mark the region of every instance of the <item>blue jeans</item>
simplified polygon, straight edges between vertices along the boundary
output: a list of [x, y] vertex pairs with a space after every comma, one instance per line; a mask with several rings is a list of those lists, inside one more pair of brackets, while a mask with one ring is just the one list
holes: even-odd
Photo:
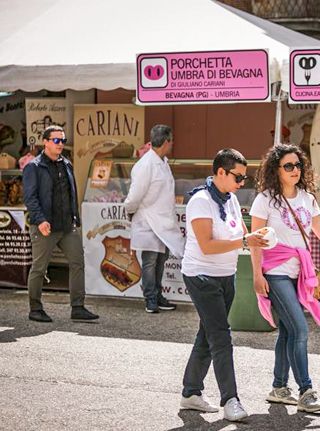
[[312, 387], [311, 380], [308, 373], [308, 361], [307, 352], [308, 330], [307, 322], [302, 307], [297, 298], [297, 279], [292, 279], [285, 275], [265, 275], [270, 287], [269, 298], [279, 318], [279, 332], [275, 350], [275, 357], [274, 378], [273, 387], [283, 387], [287, 385], [290, 366], [293, 372], [294, 377], [299, 387], [300, 393]]
[[168, 248], [167, 247], [165, 253], [156, 252], [152, 251], [142, 251], [141, 258], [142, 256], [142, 284], [143, 294], [146, 299], [154, 299], [158, 298], [162, 291], [162, 280], [164, 269], [165, 262], [168, 258], [169, 254]]
[[226, 277], [213, 277], [202, 275], [191, 277], [182, 275], [191, 298], [195, 306], [200, 318], [200, 325], [192, 351], [186, 367], [183, 382], [183, 390], [182, 394], [185, 398], [194, 395], [201, 395], [201, 392], [204, 388], [204, 381], [211, 363], [213, 363], [213, 368], [220, 392], [221, 400], [220, 406], [224, 406], [229, 399], [237, 396], [233, 357], [233, 348], [228, 320], [228, 316], [234, 296], [234, 275]]

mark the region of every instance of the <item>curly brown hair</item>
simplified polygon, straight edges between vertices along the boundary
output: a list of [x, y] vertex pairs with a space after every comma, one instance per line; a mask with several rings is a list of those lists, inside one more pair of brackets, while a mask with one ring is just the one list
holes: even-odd
[[280, 161], [285, 155], [293, 153], [297, 155], [302, 166], [300, 179], [296, 186], [300, 189], [304, 190], [313, 194], [315, 193], [314, 175], [309, 161], [304, 152], [298, 146], [291, 144], [278, 144], [269, 149], [263, 158], [260, 166], [257, 171], [255, 179], [256, 181], [256, 188], [258, 192], [270, 191], [269, 192], [276, 208], [280, 208], [282, 203], [281, 197], [282, 191], [282, 186], [279, 179], [278, 170]]

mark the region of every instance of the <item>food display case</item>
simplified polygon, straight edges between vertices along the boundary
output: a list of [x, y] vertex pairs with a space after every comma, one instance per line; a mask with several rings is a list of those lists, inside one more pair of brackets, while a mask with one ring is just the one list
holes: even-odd
[[[129, 190], [131, 170], [136, 160], [132, 159], [100, 159], [92, 161], [90, 169], [84, 198], [84, 202], [124, 202]], [[188, 192], [198, 185], [203, 184], [205, 179], [212, 174], [212, 161], [206, 160], [184, 159], [174, 159], [169, 162], [175, 181], [175, 191], [177, 203], [186, 205], [190, 198]], [[260, 163], [258, 160], [250, 160], [248, 163], [247, 174], [249, 178], [237, 194], [243, 212], [247, 213], [252, 203], [255, 196], [254, 181], [255, 172]]]
[[[130, 254], [130, 222], [127, 218], [123, 203], [129, 191], [131, 170], [136, 160], [130, 159], [106, 159], [94, 159], [90, 167], [82, 209], [82, 226], [85, 262], [86, 291], [90, 294], [137, 297], [142, 297], [141, 282], [141, 258], [138, 252], [134, 254]], [[175, 179], [176, 209], [177, 221], [183, 234], [185, 235], [185, 207], [190, 198], [188, 191], [203, 183], [208, 176], [212, 175], [212, 161], [206, 160], [179, 160], [170, 160], [170, 166]], [[163, 281], [164, 292], [169, 299], [186, 301], [190, 300], [185, 288], [180, 271], [182, 262], [170, 254], [165, 266]], [[249, 161], [247, 172], [249, 178], [245, 186], [238, 192], [238, 196], [246, 224], [250, 225], [250, 218], [248, 212], [255, 195], [254, 185], [254, 177], [256, 169], [259, 165], [259, 161]]]

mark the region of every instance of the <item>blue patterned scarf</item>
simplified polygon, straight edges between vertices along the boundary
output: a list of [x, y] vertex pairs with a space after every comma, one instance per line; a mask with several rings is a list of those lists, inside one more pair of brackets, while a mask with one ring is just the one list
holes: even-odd
[[229, 192], [225, 193], [222, 193], [215, 185], [213, 181], [212, 177], [208, 177], [205, 184], [200, 186], [196, 187], [188, 193], [191, 197], [192, 196], [196, 193], [201, 190], [207, 190], [209, 193], [214, 202], [218, 204], [220, 213], [220, 217], [224, 222], [226, 219], [227, 215], [225, 211], [224, 206], [229, 199], [231, 198], [231, 194]]

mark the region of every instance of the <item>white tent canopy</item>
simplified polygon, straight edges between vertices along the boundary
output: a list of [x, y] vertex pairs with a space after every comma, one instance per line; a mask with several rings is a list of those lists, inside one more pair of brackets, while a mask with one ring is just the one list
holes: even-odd
[[13, 91], [20, 89], [27, 91], [36, 91], [43, 89], [58, 91], [66, 89], [83, 90], [94, 88], [109, 90], [120, 87], [131, 89], [136, 88], [136, 53], [228, 50], [249, 49], [268, 49], [271, 68], [271, 83], [282, 79], [285, 89], [288, 85], [288, 76], [283, 64], [288, 64], [290, 47], [305, 47], [320, 46], [319, 41], [212, 0], [89, 0], [0, 0], [1, 11], [0, 20], [0, 91]]

